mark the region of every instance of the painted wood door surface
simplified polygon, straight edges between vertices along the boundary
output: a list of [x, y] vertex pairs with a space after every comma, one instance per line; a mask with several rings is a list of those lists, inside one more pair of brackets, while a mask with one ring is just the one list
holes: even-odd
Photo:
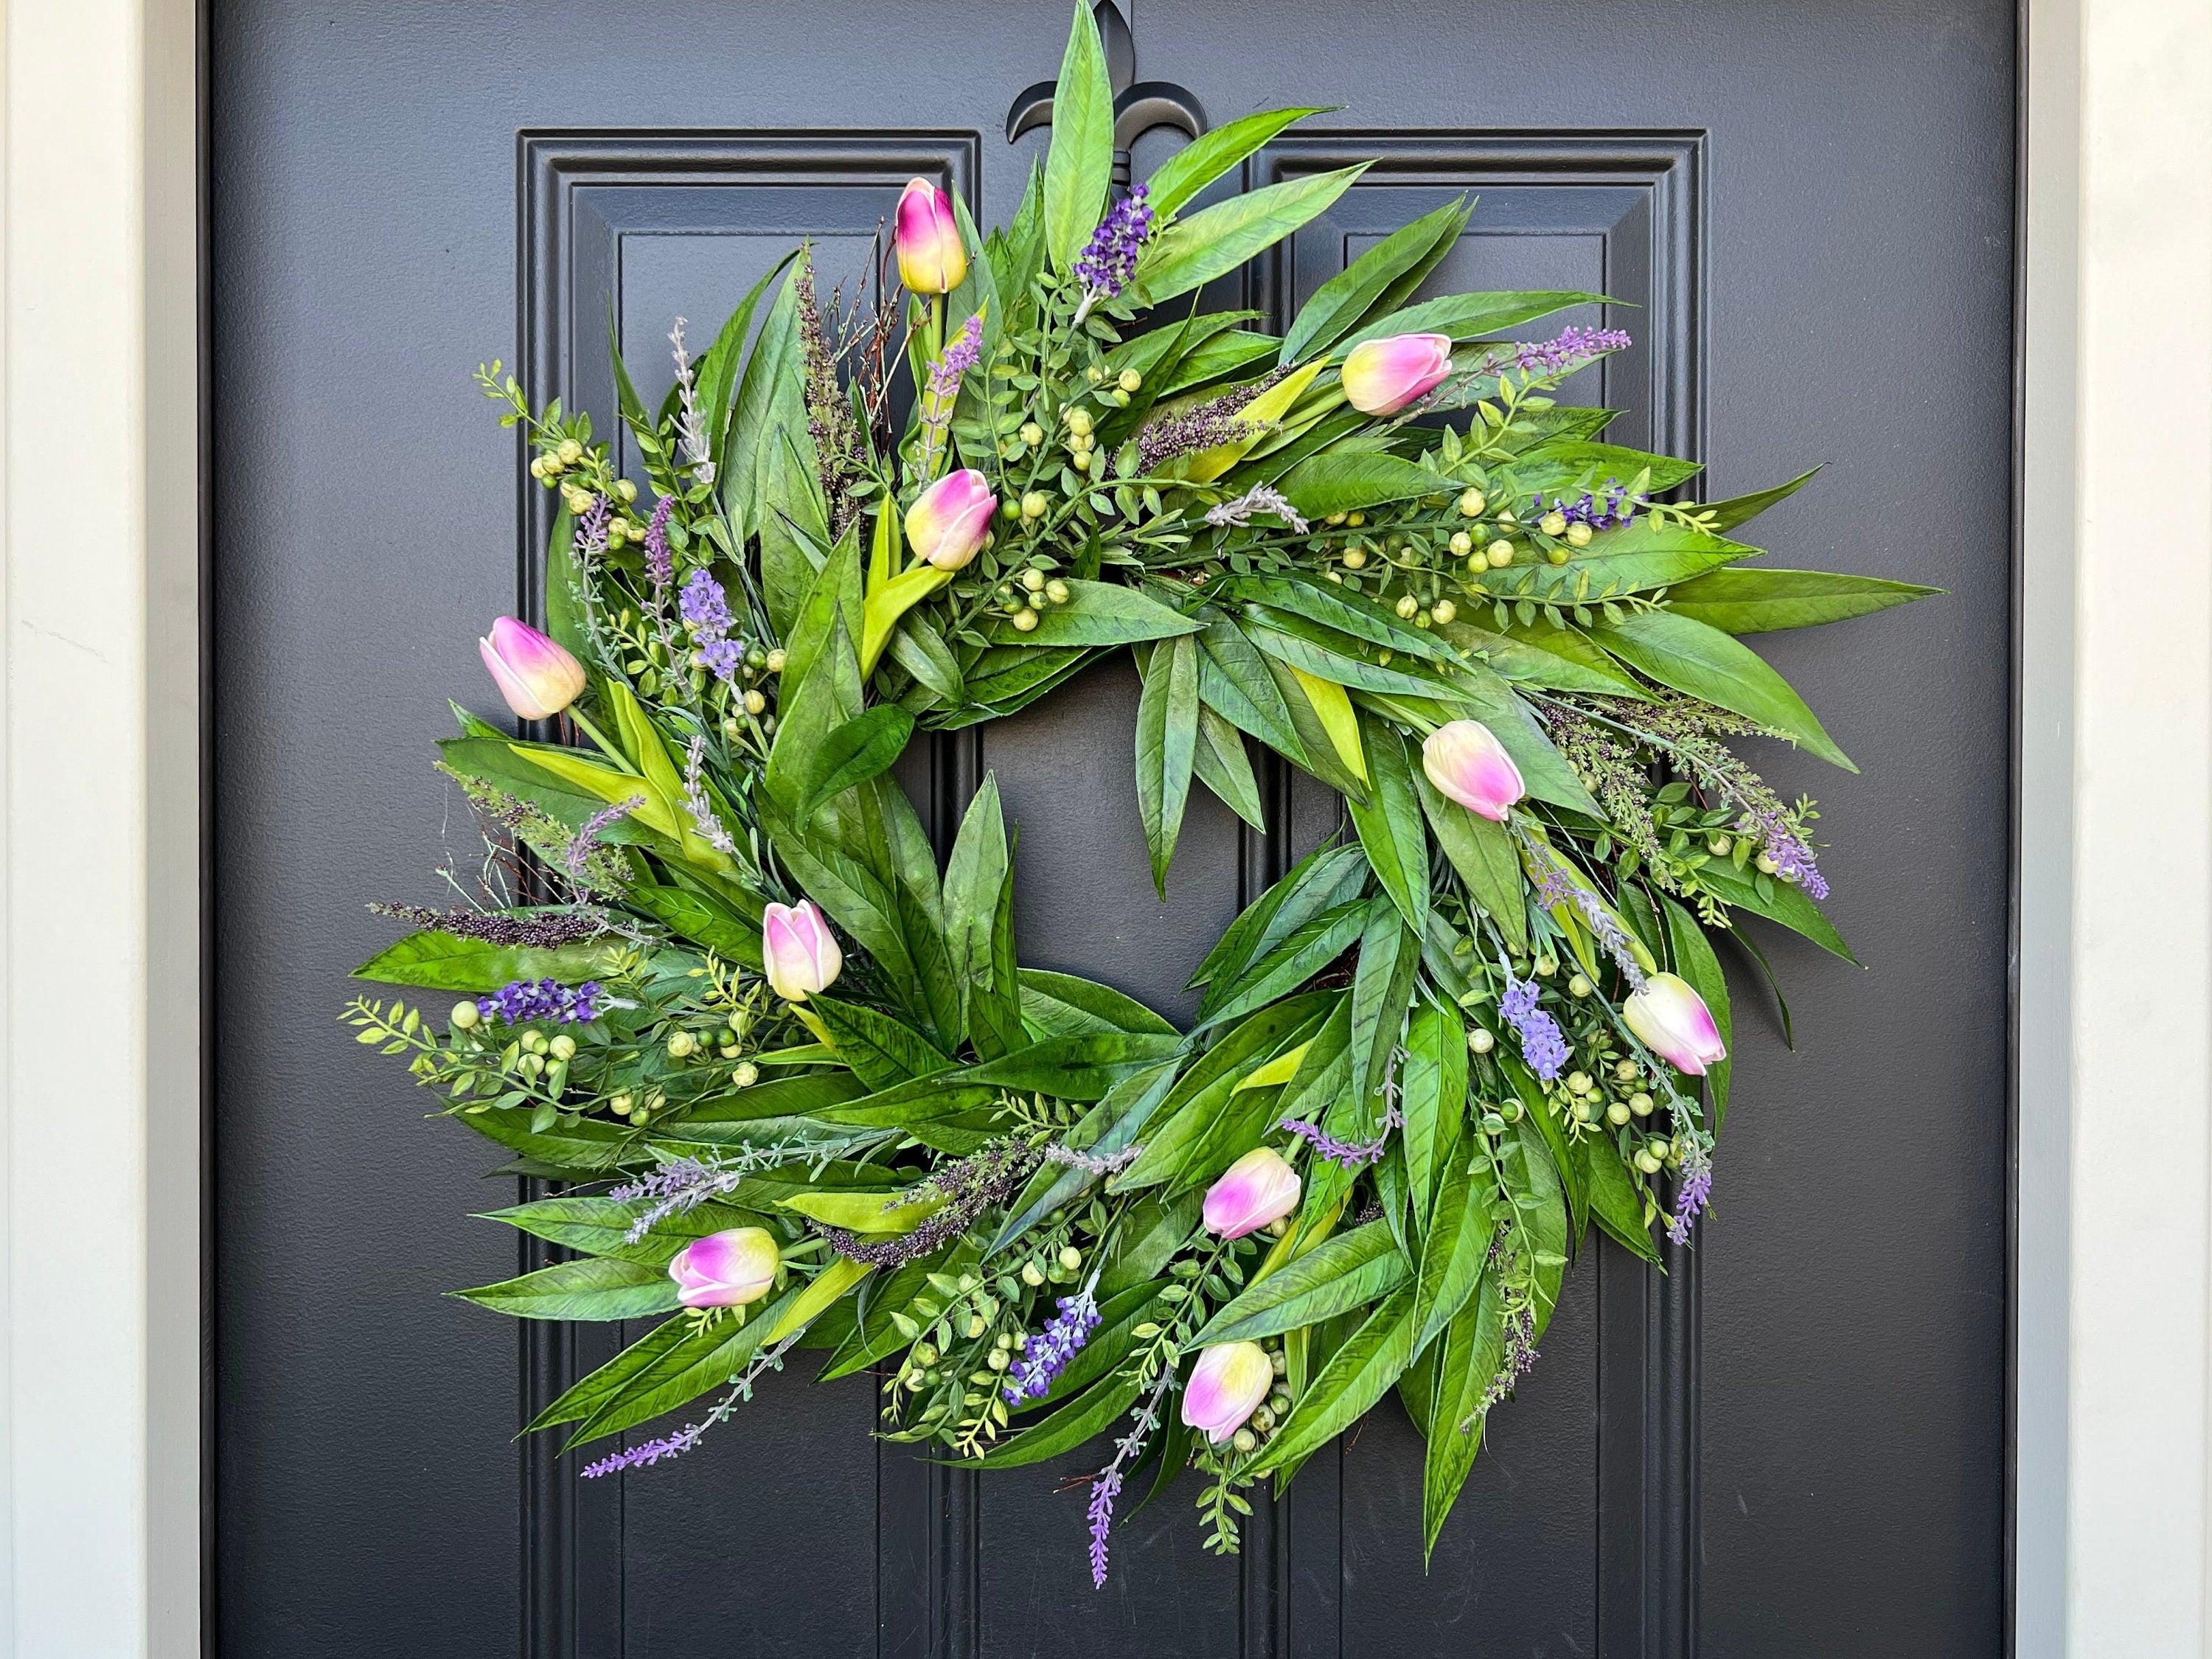
[[[493, 703], [471, 648], [492, 616], [534, 605], [543, 501], [468, 377], [498, 355], [611, 426], [609, 308], [650, 405], [673, 317], [704, 333], [794, 240], [848, 287], [904, 180], [921, 174], [959, 192], [988, 224], [1012, 211], [1042, 135], [1006, 137], [1008, 104], [1050, 76], [1068, 25], [1059, 0], [216, 0], [211, 27], [216, 538], [215, 1652], [223, 1659], [1995, 1655], [2003, 1650], [2014, 9], [2001, 0], [1136, 0], [1137, 74], [1186, 87], [1215, 122], [1263, 106], [1340, 106], [1249, 165], [1254, 184], [1379, 157], [1326, 217], [1233, 282], [1275, 319], [1387, 230], [1464, 191], [1480, 198], [1435, 289], [1576, 288], [1612, 295], [1638, 342], [1578, 394], [1626, 410], [1623, 440], [1704, 458], [1715, 497], [1829, 470], [1760, 524], [1784, 562], [1941, 584], [1951, 595], [1889, 617], [1763, 642], [1865, 769], [1760, 756], [1783, 788], [1819, 793], [1832, 906], [1863, 973], [1786, 939], [1768, 951], [1794, 1003], [1795, 1051], [1771, 998], [1740, 986], [1736, 1100], [1718, 1159], [1717, 1209], [1665, 1275], [1592, 1245], [1571, 1279], [1535, 1372], [1491, 1424], [1489, 1444], [1425, 1575], [1418, 1442], [1392, 1401], [1260, 1511], [1239, 1559], [1202, 1553], [1182, 1489], [1127, 1521], [1102, 1594], [1085, 1562], [1080, 1458], [979, 1480], [871, 1439], [868, 1379], [814, 1389], [797, 1364], [696, 1455], [621, 1481], [585, 1486], [517, 1428], [611, 1333], [518, 1326], [441, 1296], [518, 1271], [514, 1237], [467, 1216], [514, 1200], [483, 1152], [359, 1054], [335, 1017], [349, 969], [391, 936], [365, 898], [440, 902], [443, 863], [477, 855], [459, 794], [429, 769], [447, 697]], [[1026, 714], [935, 741], [904, 769], [926, 818], [946, 833], [984, 766], [1022, 830], [1019, 926], [1028, 959], [1113, 982], [1168, 1013], [1188, 1012], [1181, 987], [1226, 921], [1335, 819], [1334, 799], [1304, 777], [1270, 775], [1270, 832], [1195, 798], [1164, 907], [1151, 892], [1131, 772], [1137, 684], [1126, 662], [1101, 665]], [[1139, 178], [1177, 143], [1142, 139]]]

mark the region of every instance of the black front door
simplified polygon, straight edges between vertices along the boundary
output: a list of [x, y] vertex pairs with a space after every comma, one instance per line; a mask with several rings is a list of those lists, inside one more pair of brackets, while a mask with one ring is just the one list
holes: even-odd
[[[1186, 86], [1216, 121], [1285, 104], [1342, 106], [1252, 164], [1255, 182], [1380, 158], [1284, 255], [1245, 275], [1249, 302], [1278, 316], [1375, 237], [1462, 191], [1480, 197], [1438, 288], [1585, 289], [1638, 336], [1589, 390], [1631, 412], [1613, 430], [1711, 463], [1710, 491], [1734, 495], [1829, 462], [1828, 471], [1761, 526], [1781, 561], [1940, 584], [1951, 597], [1861, 624], [1763, 642], [1865, 769], [1814, 777], [1813, 763], [1771, 756], [1774, 776], [1822, 793], [1834, 913], [1871, 972], [1786, 939], [1769, 954], [1794, 1002], [1796, 1050], [1741, 987], [1736, 1102], [1719, 1157], [1718, 1207], [1665, 1277], [1607, 1247], [1589, 1252], [1424, 1576], [1419, 1459], [1410, 1426], [1382, 1407], [1352, 1443], [1314, 1461], [1239, 1559], [1200, 1550], [1188, 1494], [1170, 1494], [1117, 1534], [1115, 1578], [1095, 1594], [1060, 1468], [977, 1479], [870, 1439], [869, 1380], [811, 1389], [812, 1359], [671, 1468], [584, 1487], [515, 1428], [607, 1339], [545, 1328], [518, 1346], [515, 1328], [440, 1293], [517, 1271], [512, 1234], [465, 1217], [513, 1200], [332, 1019], [345, 973], [391, 935], [364, 898], [434, 902], [480, 854], [458, 796], [425, 764], [443, 700], [488, 702], [470, 641], [495, 614], [531, 606], [537, 508], [467, 371], [495, 354], [612, 426], [603, 348], [610, 307], [633, 366], [665, 363], [659, 342], [679, 314], [706, 331], [793, 240], [811, 237], [823, 283], [851, 282], [902, 185], [944, 180], [988, 223], [1011, 215], [1042, 139], [1004, 131], [1016, 92], [1050, 76], [1068, 17], [1059, 0], [223, 0], [214, 7], [217, 1024], [216, 1650], [224, 1656], [1992, 1656], [2003, 1650], [2007, 868], [2013, 8], [2003, 0], [1138, 0], [1137, 74]], [[1027, 908], [1018, 926], [1036, 965], [1081, 970], [1165, 1011], [1226, 919], [1334, 818], [1318, 787], [1278, 777], [1271, 835], [1195, 798], [1164, 908], [1151, 891], [1128, 760], [1137, 684], [1113, 664], [980, 735], [944, 739], [907, 776], [941, 827], [987, 763], [1020, 827]], [[1180, 140], [1160, 133], [1138, 146], [1139, 177]]]

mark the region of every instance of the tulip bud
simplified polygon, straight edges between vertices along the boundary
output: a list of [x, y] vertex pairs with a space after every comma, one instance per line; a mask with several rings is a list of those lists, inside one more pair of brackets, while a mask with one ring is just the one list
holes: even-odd
[[915, 178], [906, 185], [896, 210], [895, 241], [902, 282], [910, 293], [920, 295], [943, 295], [957, 287], [966, 276], [968, 259], [948, 194], [925, 179]]
[[811, 901], [803, 901], [794, 908], [772, 902], [766, 907], [763, 945], [766, 975], [775, 993], [790, 1002], [803, 1002], [809, 994], [823, 991], [836, 980], [842, 969], [842, 952], [823, 915]]
[[1224, 1239], [1240, 1238], [1289, 1214], [1299, 1204], [1302, 1185], [1299, 1176], [1274, 1148], [1261, 1146], [1238, 1159], [1208, 1188], [1201, 1212], [1206, 1230]]
[[1663, 973], [1649, 976], [1642, 988], [1632, 994], [1622, 1006], [1623, 1019], [1636, 1037], [1679, 1070], [1692, 1075], [1704, 1075], [1710, 1065], [1726, 1058], [1727, 1051], [1709, 1009], [1697, 992], [1678, 975]]
[[913, 551], [939, 570], [955, 571], [969, 564], [982, 544], [997, 504], [985, 475], [970, 468], [951, 472], [924, 490], [906, 513], [903, 523], [907, 540]]
[[761, 1299], [770, 1289], [779, 1265], [779, 1249], [772, 1234], [761, 1227], [744, 1227], [721, 1231], [692, 1241], [671, 1260], [666, 1272], [678, 1285], [678, 1302], [690, 1308], [713, 1308], [744, 1305]]
[[1216, 1446], [1230, 1440], [1267, 1395], [1274, 1384], [1274, 1372], [1268, 1355], [1257, 1343], [1244, 1341], [1210, 1346], [1201, 1352], [1185, 1390], [1181, 1418], [1187, 1425], [1201, 1430]]
[[1351, 349], [1342, 368], [1341, 380], [1347, 400], [1354, 409], [1367, 415], [1383, 416], [1397, 413], [1439, 384], [1450, 371], [1451, 341], [1443, 334], [1414, 333], [1366, 341]]
[[574, 657], [546, 635], [509, 616], [496, 619], [488, 637], [479, 638], [480, 656], [514, 715], [526, 720], [550, 719], [568, 707], [585, 690], [586, 673]]
[[1516, 766], [1489, 727], [1476, 720], [1460, 720], [1442, 726], [1425, 740], [1423, 750], [1423, 767], [1431, 782], [1444, 795], [1483, 817], [1503, 823], [1510, 807], [1525, 795], [1525, 786]]

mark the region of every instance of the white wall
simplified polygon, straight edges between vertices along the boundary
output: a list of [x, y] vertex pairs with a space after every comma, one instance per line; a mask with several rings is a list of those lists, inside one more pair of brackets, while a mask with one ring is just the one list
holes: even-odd
[[[193, 15], [190, 0], [0, 0], [0, 1659], [183, 1656], [198, 1650], [197, 948]], [[2212, 806], [2212, 6], [2204, 0], [2028, 0], [2020, 1230], [2020, 1652], [2033, 1658], [2209, 1655], [2207, 1408], [2212, 1402], [2212, 888], [2205, 830]]]
[[2067, 1374], [2069, 1652], [2149, 1659], [2208, 1651], [2207, 1411], [2212, 1250], [2212, 876], [2206, 836], [2212, 809], [2212, 10], [2200, 0], [2081, 0], [2074, 659], [2069, 1323]]
[[23, 1659], [198, 1652], [198, 961], [194, 13], [183, 0], [13, 0], [5, 11], [0, 281], [0, 781], [7, 805], [0, 832], [0, 1200], [6, 1342], [1, 1364], [0, 1648]]

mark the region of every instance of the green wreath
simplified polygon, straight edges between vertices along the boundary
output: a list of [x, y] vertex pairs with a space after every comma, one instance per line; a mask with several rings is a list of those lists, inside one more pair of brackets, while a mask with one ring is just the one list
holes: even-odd
[[[1795, 692], [1735, 635], [1864, 615], [1933, 590], [1866, 578], [1754, 568], [1734, 531], [1805, 482], [1703, 506], [1668, 500], [1695, 465], [1601, 442], [1610, 411], [1559, 406], [1548, 393], [1627, 337], [1572, 326], [1539, 343], [1509, 336], [1583, 293], [1415, 295], [1464, 225], [1462, 203], [1407, 224], [1320, 288], [1279, 340], [1191, 297], [1325, 210], [1359, 167], [1191, 204], [1304, 112], [1255, 114], [1200, 138], [1121, 201], [1111, 199], [1111, 93], [1089, 9], [1079, 7], [1055, 96], [1052, 149], [1012, 224], [981, 239], [957, 201], [917, 179], [899, 204], [895, 292], [822, 304], [805, 249], [756, 287], [696, 362], [675, 331], [676, 387], [656, 414], [615, 370], [651, 506], [576, 410], [534, 410], [496, 364], [478, 373], [563, 503], [550, 547], [546, 633], [502, 617], [482, 650], [513, 711], [552, 741], [520, 740], [465, 712], [441, 763], [480, 812], [489, 847], [483, 902], [447, 911], [380, 905], [420, 927], [358, 970], [362, 978], [469, 993], [441, 1025], [416, 1008], [358, 1000], [348, 1018], [552, 1193], [497, 1217], [573, 1254], [467, 1299], [523, 1318], [665, 1320], [538, 1416], [581, 1447], [718, 1393], [691, 1423], [599, 1457], [592, 1477], [682, 1454], [798, 1346], [828, 1350], [821, 1377], [879, 1376], [884, 1432], [988, 1468], [1039, 1462], [1104, 1436], [1089, 1506], [1093, 1571], [1103, 1585], [1115, 1507], [1199, 1468], [1212, 1548], [1233, 1550], [1251, 1482], [1279, 1482], [1395, 1389], [1426, 1438], [1425, 1541], [1431, 1549], [1496, 1406], [1525, 1370], [1589, 1224], [1656, 1262], [1655, 1223], [1681, 1243], [1707, 1200], [1728, 1084], [1729, 1000], [1711, 939], [1748, 911], [1849, 955], [1820, 909], [1810, 802], [1785, 803], [1727, 746], [1754, 732], [1850, 764]], [[1188, 1032], [1103, 984], [1020, 967], [1012, 931], [1015, 847], [987, 777], [944, 867], [889, 769], [915, 734], [1008, 715], [1124, 647], [1141, 671], [1135, 791], [1162, 897], [1193, 779], [1261, 827], [1249, 737], [1343, 794], [1351, 832], [1312, 854], [1237, 919], [1192, 978], [1204, 998]]]

